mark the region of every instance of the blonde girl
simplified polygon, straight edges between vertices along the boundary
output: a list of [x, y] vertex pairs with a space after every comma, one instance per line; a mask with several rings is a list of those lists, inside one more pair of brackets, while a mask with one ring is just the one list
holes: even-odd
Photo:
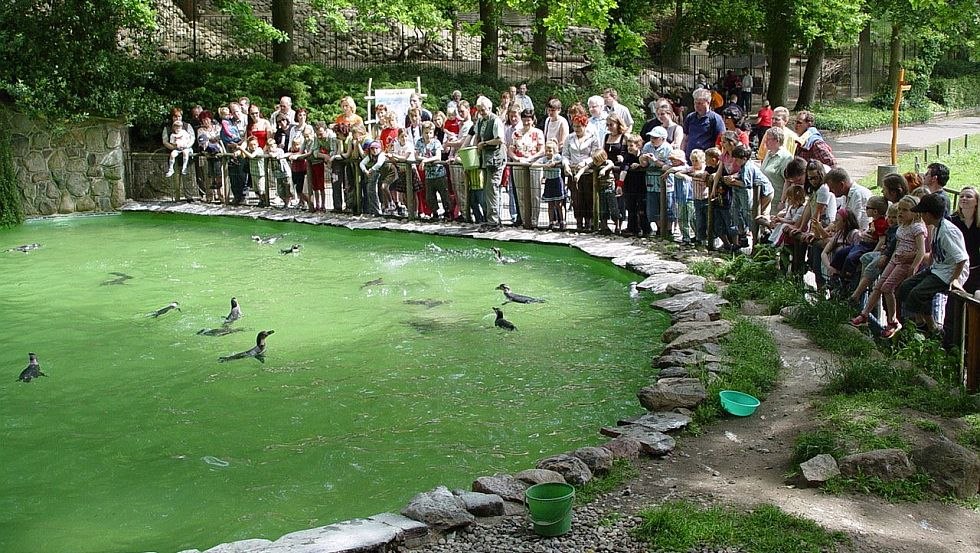
[[866, 324], [870, 311], [877, 306], [879, 298], [884, 298], [886, 319], [882, 336], [887, 339], [893, 337], [902, 327], [898, 320], [900, 310], [895, 295], [895, 290], [904, 280], [914, 273], [925, 256], [925, 244], [927, 229], [919, 214], [911, 211], [920, 202], [916, 196], [907, 195], [898, 201], [898, 215], [899, 227], [896, 233], [896, 247], [887, 265], [879, 278], [865, 307], [858, 316], [851, 320], [851, 325], [860, 326]]

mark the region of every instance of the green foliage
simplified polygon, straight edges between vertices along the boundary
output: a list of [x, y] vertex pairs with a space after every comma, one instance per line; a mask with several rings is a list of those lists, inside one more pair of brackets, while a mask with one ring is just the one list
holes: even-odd
[[[13, 162], [9, 133], [0, 133], [0, 228], [6, 228], [21, 224], [24, 220], [22, 197], [18, 187]], [[5, 114], [0, 113], [0, 124], [9, 130], [10, 126]]]
[[967, 429], [958, 435], [957, 441], [963, 445], [975, 449], [980, 449], [980, 414], [973, 414], [963, 417], [963, 421], [967, 424]]
[[639, 475], [639, 471], [635, 468], [629, 460], [623, 459], [618, 459], [613, 462], [613, 467], [608, 474], [594, 478], [582, 486], [576, 488], [575, 501], [577, 505], [584, 505], [590, 503], [603, 494], [610, 492], [619, 488], [624, 484]]
[[883, 357], [871, 358], [863, 357], [847, 357], [842, 359], [840, 369], [831, 375], [827, 390], [832, 393], [850, 394], [878, 390], [888, 390], [911, 385], [915, 372], [908, 365], [893, 363]]
[[783, 512], [779, 508], [769, 504], [760, 505], [747, 513], [731, 508], [715, 507], [703, 508], [686, 501], [674, 501], [640, 512], [643, 521], [635, 531], [636, 537], [649, 543], [652, 549], [660, 551], [690, 551], [705, 546], [713, 548], [736, 546], [738, 550], [750, 553], [798, 553], [818, 551], [837, 551], [837, 545], [847, 541], [841, 532], [829, 532], [813, 522], [798, 516]]
[[[818, 128], [825, 130], [846, 132], [876, 128], [890, 125], [892, 120], [892, 113], [891, 104], [887, 103], [887, 108], [875, 107], [871, 104], [866, 102], [855, 102], [849, 100], [832, 103], [819, 103], [813, 106], [812, 110], [815, 115], [815, 123]], [[932, 116], [932, 110], [928, 107], [914, 107], [903, 103], [903, 107], [899, 112], [899, 122], [903, 125], [913, 124], [928, 121]]]
[[966, 76], [980, 72], [980, 61], [968, 59], [941, 59], [934, 65], [932, 76], [935, 79], [955, 79], [959, 77]]
[[848, 358], [855, 358], [868, 355], [875, 347], [871, 342], [864, 340], [841, 340], [840, 324], [846, 324], [854, 314], [854, 309], [843, 303], [818, 299], [813, 304], [806, 302], [800, 304], [794, 315], [789, 321], [792, 325], [805, 331], [811, 340], [820, 347]]
[[975, 107], [980, 105], [980, 74], [974, 73], [951, 78], [933, 78], [930, 83], [928, 95], [931, 100], [942, 105], [949, 110]]
[[895, 448], [907, 451], [910, 447], [907, 441], [898, 434], [905, 420], [898, 409], [902, 401], [887, 391], [875, 391], [849, 395], [839, 395], [828, 398], [819, 408], [820, 418], [825, 428], [833, 432], [842, 452], [846, 454], [876, 449]]
[[611, 25], [608, 32], [613, 39], [614, 43], [613, 51], [610, 55], [610, 61], [615, 65], [626, 70], [635, 70], [638, 66], [638, 62], [644, 54], [645, 48], [645, 43], [644, 36], [629, 26], [621, 22], [616, 22]]
[[230, 16], [233, 30], [231, 36], [234, 41], [241, 46], [250, 46], [269, 42], [282, 43], [291, 39], [285, 33], [277, 29], [270, 23], [254, 15], [251, 3], [245, 0], [215, 0], [214, 5], [218, 10]]
[[913, 502], [922, 501], [930, 496], [929, 488], [931, 483], [931, 478], [922, 472], [918, 472], [906, 479], [900, 479], [886, 482], [879, 477], [873, 477], [860, 474], [852, 477], [838, 476], [831, 479], [823, 486], [824, 491], [836, 495], [840, 495], [844, 493], [858, 493], [878, 496], [890, 502], [898, 502], [902, 501]]
[[134, 77], [140, 73], [140, 62], [117, 49], [117, 37], [120, 30], [128, 30], [130, 39], [139, 47], [146, 32], [154, 27], [154, 16], [148, 0], [105, 0], [98, 2], [80, 2], [56, 0], [39, 4], [32, 0], [8, 0], [0, 4], [0, 60], [0, 95], [10, 99], [20, 111], [53, 119], [81, 119], [90, 114], [102, 114], [114, 117], [131, 112], [142, 93]]

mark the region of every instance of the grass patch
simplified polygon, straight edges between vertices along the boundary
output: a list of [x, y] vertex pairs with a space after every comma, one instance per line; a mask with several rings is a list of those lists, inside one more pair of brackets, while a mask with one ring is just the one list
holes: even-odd
[[904, 417], [895, 409], [901, 401], [888, 391], [873, 391], [850, 395], [839, 395], [829, 398], [820, 405], [819, 412], [826, 428], [834, 433], [841, 448], [846, 453], [867, 451], [876, 449], [895, 448], [908, 451], [910, 446], [904, 438], [897, 434], [904, 422]]
[[918, 472], [909, 478], [891, 481], [884, 481], [878, 477], [872, 477], [861, 475], [850, 477], [839, 476], [831, 479], [824, 484], [823, 491], [839, 496], [845, 493], [858, 493], [878, 496], [890, 502], [918, 502], [930, 497], [929, 487], [932, 479], [924, 473]]
[[619, 488], [625, 483], [639, 475], [639, 471], [633, 466], [631, 462], [625, 459], [618, 459], [614, 461], [612, 469], [608, 474], [594, 478], [582, 486], [576, 488], [575, 499], [576, 505], [584, 505], [592, 502], [601, 495], [612, 491]]
[[964, 446], [980, 450], [980, 415], [976, 414], [974, 414], [963, 417], [964, 422], [968, 425], [968, 428], [957, 436], [957, 441]]
[[729, 285], [723, 292], [723, 297], [736, 305], [740, 305], [747, 300], [759, 301], [766, 304], [768, 315], [778, 314], [785, 306], [800, 304], [804, 291], [803, 284], [793, 279], [777, 279], [765, 282], [759, 281], [751, 281], [743, 283], [736, 282]]
[[848, 358], [853, 358], [867, 355], [874, 349], [874, 345], [866, 340], [841, 340], [841, 333], [839, 325], [846, 324], [854, 314], [854, 308], [838, 302], [819, 300], [813, 304], [805, 302], [799, 305], [794, 316], [789, 320], [790, 324], [806, 332], [810, 339], [821, 348]]
[[722, 280], [727, 274], [730, 262], [719, 262], [714, 259], [700, 259], [689, 264], [688, 269], [691, 274], [711, 279]]
[[720, 374], [719, 378], [713, 382], [707, 382], [708, 374], [702, 374], [702, 382], [706, 383], [709, 398], [695, 409], [693, 419], [700, 427], [723, 415], [718, 392], [728, 389], [742, 391], [763, 400], [774, 385], [781, 365], [777, 348], [771, 334], [764, 328], [743, 318], [736, 318], [731, 332], [723, 339], [721, 344], [731, 360], [730, 371]]
[[798, 468], [799, 464], [804, 462], [818, 455], [825, 454], [838, 458], [844, 454], [839, 442], [837, 433], [827, 429], [823, 428], [818, 430], [803, 432], [797, 438], [794, 447], [793, 455], [791, 460], [794, 468]]
[[921, 419], [921, 418], [914, 421], [915, 426], [923, 431], [941, 435], [944, 434], [940, 425], [934, 421], [927, 419]]
[[715, 548], [736, 546], [747, 553], [795, 553], [829, 551], [837, 551], [837, 545], [847, 541], [843, 533], [827, 531], [812, 521], [784, 512], [777, 507], [767, 504], [761, 505], [747, 513], [731, 508], [712, 507], [703, 509], [687, 501], [676, 501], [642, 511], [639, 515], [645, 520], [635, 531], [636, 537], [649, 543], [653, 549], [671, 551], [687, 551], [699, 546], [706, 546]]
[[[903, 153], [899, 156], [899, 172], [903, 173], [915, 170], [915, 160], [917, 156], [920, 163], [920, 170], [924, 172], [929, 163], [938, 162], [945, 164], [950, 168], [950, 179], [945, 188], [952, 190], [959, 190], [968, 185], [976, 185], [976, 167], [980, 166], [980, 134], [968, 135], [965, 144], [963, 136], [952, 137], [952, 146], [949, 154], [947, 154], [947, 143], [940, 144], [940, 154], [936, 156], [936, 147], [921, 148]], [[877, 190], [876, 175], [873, 171], [858, 182], [872, 190]], [[923, 149], [928, 150], [928, 162], [924, 161]]]

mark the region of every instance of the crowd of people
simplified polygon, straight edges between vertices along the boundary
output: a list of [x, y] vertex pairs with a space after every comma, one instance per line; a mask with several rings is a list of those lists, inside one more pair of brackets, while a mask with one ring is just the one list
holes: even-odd
[[[351, 96], [339, 100], [341, 114], [332, 122], [308, 121], [308, 112], [283, 96], [266, 119], [261, 107], [242, 97], [211, 113], [196, 105], [185, 122], [181, 109], [175, 107], [161, 137], [170, 154], [166, 176], [173, 176], [178, 159], [185, 174], [193, 157], [199, 165], [197, 184], [206, 201], [224, 201], [222, 168], [226, 166], [234, 205], [243, 203], [249, 189], [268, 207], [272, 188], [283, 207], [325, 212], [329, 185], [334, 211], [374, 215], [406, 216], [410, 204], [420, 219], [467, 220], [490, 230], [501, 226], [502, 197], [506, 193], [512, 222], [521, 226], [520, 198], [511, 173], [529, 167], [540, 169], [531, 190], [547, 207], [549, 229], [645, 237], [659, 232], [692, 246], [743, 252], [756, 230], [757, 239], [781, 248], [787, 267], [813, 271], [819, 290], [836, 292], [856, 303], [855, 325], [865, 324], [880, 300], [885, 305], [884, 336], [892, 336], [900, 327], [903, 307], [928, 329], [936, 329], [936, 317], [927, 305], [938, 291], [959, 287], [973, 294], [980, 280], [977, 193], [972, 187], [963, 190], [954, 214], [944, 188], [950, 174], [943, 164], [933, 163], [924, 174], [888, 175], [880, 197], [852, 181], [815, 125], [815, 115], [762, 104], [750, 128], [745, 114], [752, 95], [732, 94], [728, 103], [712, 102], [717, 91], [702, 87], [693, 92], [693, 110], [686, 114], [664, 97], [650, 104], [650, 118], [638, 125], [613, 88], [566, 108], [558, 98], [549, 98], [540, 117], [524, 83], [501, 93], [497, 107], [484, 95], [470, 103], [455, 90], [440, 111], [424, 109], [420, 95], [412, 95], [404, 120], [379, 103], [367, 125]], [[475, 163], [463, 171], [454, 163], [463, 149], [475, 148]], [[733, 84], [741, 92], [745, 79]]]

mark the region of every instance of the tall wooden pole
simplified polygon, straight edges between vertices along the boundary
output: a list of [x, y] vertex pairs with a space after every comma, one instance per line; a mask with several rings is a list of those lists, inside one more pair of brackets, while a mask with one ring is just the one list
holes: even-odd
[[895, 97], [893, 108], [892, 127], [891, 154], [891, 165], [897, 166], [897, 146], [899, 117], [899, 109], [901, 104], [903, 92], [908, 90], [912, 87], [906, 84], [904, 80], [905, 69], [900, 67], [899, 71]]

